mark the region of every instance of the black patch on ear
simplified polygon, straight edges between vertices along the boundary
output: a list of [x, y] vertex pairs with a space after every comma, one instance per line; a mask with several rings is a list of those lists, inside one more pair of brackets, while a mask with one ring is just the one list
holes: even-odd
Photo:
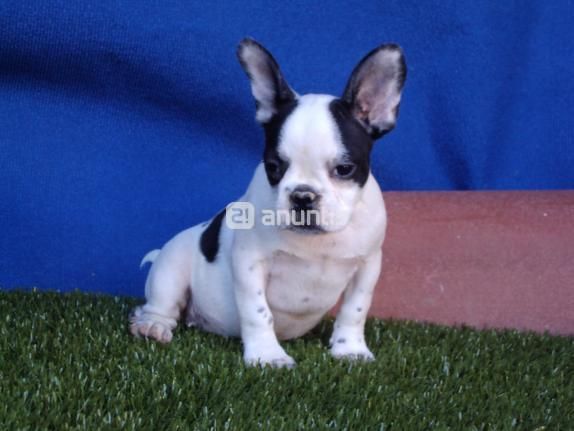
[[370, 154], [373, 144], [373, 140], [362, 125], [358, 122], [352, 114], [350, 104], [340, 99], [335, 99], [330, 103], [329, 108], [334, 119], [339, 129], [342, 143], [345, 148], [348, 160], [356, 165], [356, 169], [353, 175], [348, 179], [354, 181], [362, 187], [366, 182], [370, 173]]
[[263, 126], [265, 137], [265, 147], [263, 156], [263, 160], [268, 180], [271, 186], [276, 186], [282, 179], [289, 166], [288, 162], [280, 157], [278, 150], [281, 130], [287, 118], [294, 110], [298, 104], [296, 100], [292, 100], [291, 102], [281, 105], [277, 113], [267, 122]]
[[217, 256], [219, 248], [219, 239], [222, 221], [227, 211], [224, 209], [214, 217], [208, 227], [203, 232], [200, 239], [200, 248], [204, 256], [209, 263], [214, 262]]

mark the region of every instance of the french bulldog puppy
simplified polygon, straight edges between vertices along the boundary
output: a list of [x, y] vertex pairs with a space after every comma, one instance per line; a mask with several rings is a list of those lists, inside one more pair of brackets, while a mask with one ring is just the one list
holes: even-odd
[[242, 337], [245, 364], [292, 367], [295, 363], [278, 341], [302, 336], [317, 324], [342, 296], [342, 304], [335, 321], [329, 351], [337, 358], [370, 360], [374, 358], [365, 341], [364, 328], [374, 289], [380, 274], [387, 217], [381, 191], [370, 170], [370, 154], [374, 141], [393, 129], [396, 123], [406, 71], [404, 56], [398, 45], [381, 45], [363, 58], [353, 71], [341, 97], [317, 94], [299, 95], [288, 85], [272, 55], [256, 41], [245, 38], [238, 47], [238, 58], [249, 79], [256, 104], [256, 118], [263, 128], [265, 139], [263, 157], [244, 195], [210, 220], [179, 233], [159, 250], [149, 252], [141, 263], [153, 262], [145, 286], [146, 304], [136, 308], [130, 319], [130, 333], [166, 343], [171, 341], [174, 328], [185, 309], [187, 324], [219, 335]]

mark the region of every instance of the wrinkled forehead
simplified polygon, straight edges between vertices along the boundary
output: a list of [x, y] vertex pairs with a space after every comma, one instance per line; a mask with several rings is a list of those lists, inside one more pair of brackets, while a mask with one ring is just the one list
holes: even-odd
[[345, 149], [341, 142], [340, 131], [330, 109], [330, 103], [335, 99], [333, 96], [308, 94], [297, 99], [297, 104], [285, 118], [281, 128], [278, 143], [278, 153], [286, 159], [305, 158], [338, 159], [344, 155]]

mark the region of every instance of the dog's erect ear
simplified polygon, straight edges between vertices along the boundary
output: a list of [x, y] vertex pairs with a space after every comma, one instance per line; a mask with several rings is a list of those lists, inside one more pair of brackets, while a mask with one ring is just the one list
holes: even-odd
[[350, 105], [353, 115], [364, 127], [373, 139], [377, 139], [394, 128], [398, 114], [401, 93], [406, 77], [406, 64], [402, 51], [398, 45], [388, 44], [379, 47], [369, 53], [355, 68], [348, 82], [342, 99]]
[[256, 102], [256, 119], [261, 123], [265, 123], [269, 121], [281, 105], [286, 104], [295, 100], [297, 96], [295, 92], [291, 89], [285, 80], [276, 61], [268, 51], [255, 40], [247, 38], [240, 42], [237, 52], [238, 58], [243, 68], [251, 82], [252, 93]]

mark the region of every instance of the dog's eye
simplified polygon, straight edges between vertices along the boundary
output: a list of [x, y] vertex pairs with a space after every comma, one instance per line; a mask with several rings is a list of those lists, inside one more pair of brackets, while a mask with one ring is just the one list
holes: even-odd
[[288, 167], [288, 163], [283, 160], [275, 158], [271, 158], [264, 161], [264, 165], [267, 176], [269, 183], [273, 186], [278, 184], [282, 178]]
[[274, 161], [266, 161], [265, 164], [266, 171], [271, 175], [273, 175], [279, 173], [280, 167], [278, 162]]
[[356, 169], [356, 165], [350, 163], [346, 163], [344, 164], [340, 164], [335, 167], [333, 172], [334, 176], [345, 179], [346, 178], [348, 178], [353, 175]]

